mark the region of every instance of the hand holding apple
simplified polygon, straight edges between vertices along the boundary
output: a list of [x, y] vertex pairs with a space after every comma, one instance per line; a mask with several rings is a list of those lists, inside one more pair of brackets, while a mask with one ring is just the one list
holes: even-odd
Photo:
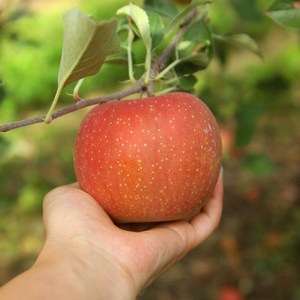
[[74, 162], [77, 178], [81, 188], [95, 198], [116, 223], [169, 221], [190, 218], [197, 213], [210, 197], [219, 175], [221, 163], [221, 140], [216, 120], [206, 105], [194, 96], [186, 93], [172, 93], [166, 95], [135, 100], [127, 100], [112, 102], [100, 105], [91, 110], [82, 123], [77, 136], [74, 153]]

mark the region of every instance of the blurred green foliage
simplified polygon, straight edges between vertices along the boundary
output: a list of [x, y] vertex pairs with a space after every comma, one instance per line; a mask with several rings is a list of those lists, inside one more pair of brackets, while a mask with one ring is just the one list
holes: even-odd
[[[225, 181], [226, 185], [224, 219], [218, 240], [207, 244], [208, 253], [200, 252], [202, 256], [219, 261], [220, 250], [231, 257], [230, 247], [224, 247], [224, 236], [232, 233], [240, 246], [242, 267], [222, 261], [217, 272], [212, 272], [211, 277], [196, 278], [195, 286], [199, 288], [199, 280], [210, 282], [202, 290], [201, 299], [212, 299], [209, 289], [215, 287], [214, 282], [221, 286], [229, 280], [236, 285], [245, 272], [252, 286], [244, 291], [251, 299], [298, 299], [300, 293], [296, 283], [299, 278], [299, 257], [300, 237], [298, 227], [300, 219], [299, 199], [300, 195], [299, 148], [300, 82], [300, 59], [299, 32], [283, 29], [264, 16], [264, 12], [272, 1], [266, 0], [215, 0], [210, 15], [210, 21], [215, 32], [219, 34], [239, 33], [244, 32], [250, 34], [260, 45], [264, 58], [260, 58], [242, 48], [230, 47], [220, 43], [209, 68], [190, 77], [184, 78], [184, 85], [187, 91], [196, 83], [196, 91], [199, 97], [205, 101], [215, 114], [228, 140], [224, 148]], [[4, 282], [30, 265], [43, 242], [42, 213], [42, 199], [49, 190], [57, 186], [75, 181], [72, 157], [74, 139], [77, 129], [85, 111], [79, 111], [54, 122], [49, 126], [42, 124], [20, 129], [0, 135], [0, 282]], [[49, 9], [46, 3], [35, 10], [25, 5], [23, 10], [16, 6], [5, 12], [8, 22], [3, 22], [0, 15], [0, 77], [3, 82], [0, 86], [0, 124], [45, 113], [53, 98], [57, 85], [57, 78], [62, 42], [61, 14], [67, 9], [77, 6], [99, 19], [109, 19], [120, 6], [129, 3], [125, 0], [103, 1], [82, 1], [66, 4], [57, 4]], [[85, 80], [81, 93], [85, 95], [98, 95], [122, 88], [122, 81], [127, 80], [127, 70], [125, 66], [105, 65], [98, 75]], [[66, 105], [74, 100], [65, 94], [72, 90], [72, 86], [61, 96], [60, 105]], [[147, 294], [145, 299], [158, 299], [154, 289]], [[143, 61], [143, 47], [137, 43], [136, 48], [141, 48], [140, 55], [136, 60]], [[285, 275], [290, 281], [278, 283]], [[274, 294], [268, 294], [271, 284]], [[156, 287], [165, 288], [159, 282]]]

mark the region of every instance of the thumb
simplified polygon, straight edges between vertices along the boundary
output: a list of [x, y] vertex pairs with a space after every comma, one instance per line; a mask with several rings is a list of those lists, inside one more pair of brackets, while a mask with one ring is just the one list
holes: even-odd
[[43, 218], [47, 233], [47, 236], [54, 234], [55, 235], [72, 232], [72, 234], [82, 231], [82, 228], [86, 227], [92, 222], [97, 221], [102, 224], [107, 223], [112, 224], [112, 221], [106, 213], [96, 201], [90, 195], [73, 185], [68, 186], [63, 186], [56, 188], [48, 193], [45, 197], [43, 205]]

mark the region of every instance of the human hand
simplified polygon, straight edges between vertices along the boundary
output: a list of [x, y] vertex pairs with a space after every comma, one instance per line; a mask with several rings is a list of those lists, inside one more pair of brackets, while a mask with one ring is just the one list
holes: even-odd
[[[137, 232], [126, 230], [115, 225], [106, 213], [93, 198], [74, 185], [59, 187], [50, 192], [46, 197], [44, 203], [44, 219], [47, 235], [45, 245], [37, 261], [36, 265], [50, 261], [64, 265], [63, 272], [71, 272], [74, 285], [80, 285], [83, 293], [87, 293], [91, 296], [87, 299], [102, 299], [99, 295], [105, 295], [115, 299], [134, 299], [139, 292], [148, 285], [170, 266], [184, 256], [191, 250], [203, 242], [213, 231], [217, 226], [220, 220], [222, 210], [223, 184], [222, 176], [220, 176], [211, 199], [196, 217], [189, 221], [177, 221], [158, 224], [149, 229]], [[60, 274], [62, 278], [71, 274]]]

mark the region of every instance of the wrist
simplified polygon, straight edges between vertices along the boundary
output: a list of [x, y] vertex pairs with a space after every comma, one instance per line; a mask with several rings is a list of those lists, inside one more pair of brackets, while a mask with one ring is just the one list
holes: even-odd
[[101, 249], [96, 254], [92, 251], [88, 251], [79, 247], [68, 248], [53, 244], [47, 241], [38, 258], [33, 267], [34, 270], [43, 270], [47, 275], [47, 280], [46, 284], [54, 287], [57, 283], [59, 286], [59, 290], [65, 290], [66, 294], [65, 299], [117, 299], [127, 300], [135, 299], [137, 292], [135, 287], [132, 283], [130, 279], [125, 276], [109, 259], [101, 255]]

